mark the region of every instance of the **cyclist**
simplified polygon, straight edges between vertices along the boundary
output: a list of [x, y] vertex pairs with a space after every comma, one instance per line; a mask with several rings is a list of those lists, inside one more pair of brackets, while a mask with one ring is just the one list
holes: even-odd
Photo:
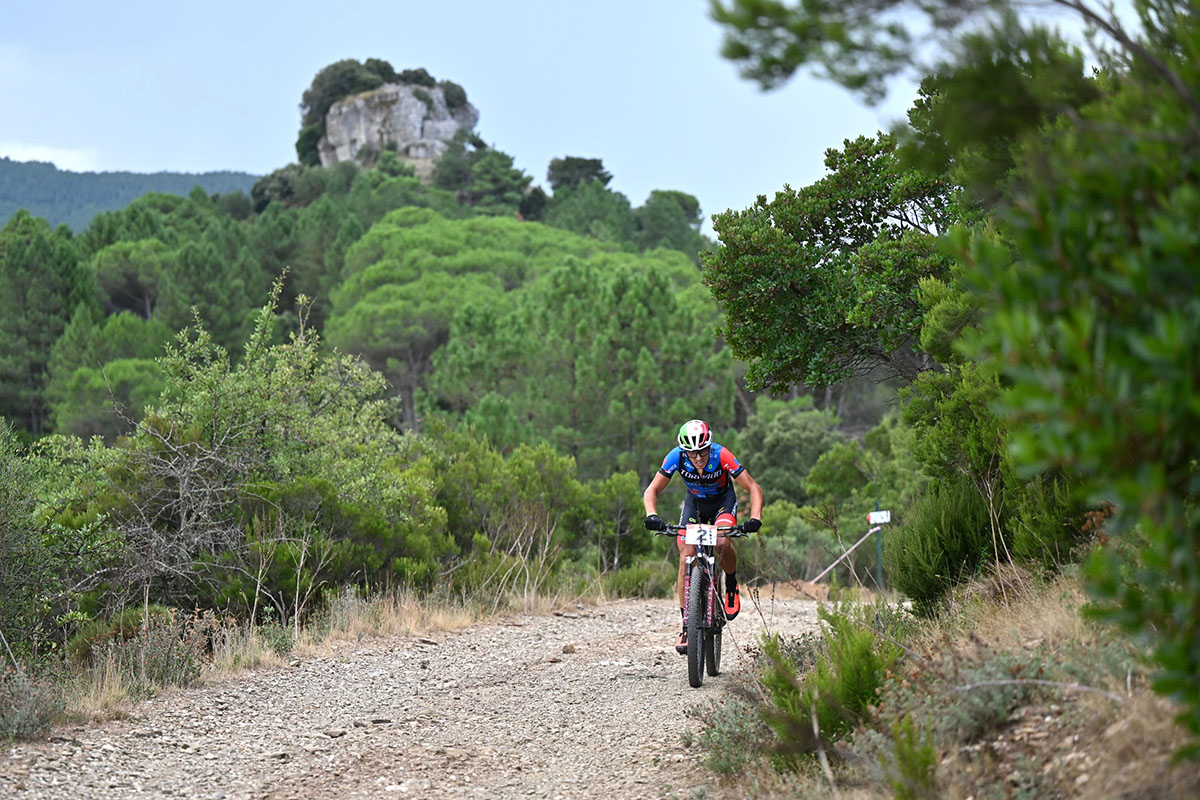
[[[760, 529], [763, 494], [761, 488], [729, 450], [712, 441], [712, 431], [705, 421], [694, 419], [682, 424], [678, 434], [678, 446], [670, 451], [643, 495], [646, 529], [663, 532], [668, 527], [657, 513], [657, 499], [676, 472], [680, 473], [687, 489], [682, 507], [679, 524], [694, 523], [711, 523], [721, 526], [737, 525], [737, 500], [735, 482], [748, 492], [750, 500], [750, 518], [742, 528], [752, 534]], [[736, 617], [740, 610], [740, 595], [736, 577], [736, 554], [728, 537], [719, 535], [717, 545], [718, 558], [725, 575], [725, 612], [728, 619]], [[684, 576], [687, 557], [695, 553], [695, 546], [684, 544], [684, 536], [678, 535], [679, 560], [677, 591], [681, 615], [685, 618]], [[681, 655], [687, 652], [686, 619], [676, 649]]]

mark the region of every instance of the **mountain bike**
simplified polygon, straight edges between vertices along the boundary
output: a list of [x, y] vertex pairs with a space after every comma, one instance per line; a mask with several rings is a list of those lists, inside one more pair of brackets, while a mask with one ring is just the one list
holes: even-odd
[[716, 545], [719, 534], [734, 538], [748, 536], [739, 526], [721, 526], [691, 523], [683, 526], [671, 526], [656, 534], [674, 536], [681, 532], [685, 535], [684, 544], [696, 545], [696, 554], [687, 557], [685, 568], [685, 625], [688, 637], [687, 654], [689, 685], [694, 688], [702, 686], [705, 668], [711, 677], [718, 675], [720, 669], [722, 630], [726, 622], [723, 600], [723, 571], [719, 567], [716, 557]]

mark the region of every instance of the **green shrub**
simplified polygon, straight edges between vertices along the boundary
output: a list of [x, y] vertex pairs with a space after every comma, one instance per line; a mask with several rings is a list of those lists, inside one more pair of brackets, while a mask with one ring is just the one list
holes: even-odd
[[273, 652], [278, 655], [285, 655], [291, 652], [295, 644], [292, 629], [286, 626], [276, 623], [270, 623], [257, 626], [255, 630], [256, 636]]
[[398, 76], [400, 82], [407, 84], [428, 87], [433, 87], [437, 85], [436, 80], [423, 68], [417, 68], [415, 69], [407, 69], [400, 72]]
[[913, 601], [914, 610], [925, 615], [932, 614], [941, 598], [955, 585], [973, 576], [994, 552], [987, 507], [979, 493], [965, 479], [951, 483], [935, 483], [925, 495], [916, 501], [909, 511], [907, 525], [884, 539], [884, 556], [885, 568], [893, 584]]
[[144, 626], [146, 613], [148, 613], [151, 624], [170, 624], [174, 619], [174, 611], [162, 605], [152, 604], [145, 608], [138, 606], [130, 606], [113, 616], [95, 619], [81, 627], [79, 631], [67, 641], [66, 650], [69, 660], [76, 665], [82, 665], [91, 660], [93, 655], [103, 651], [106, 645], [111, 642], [127, 641], [137, 636]]
[[818, 659], [814, 670], [806, 676], [803, 699], [808, 708], [816, 701], [821, 732], [832, 739], [849, 732], [866, 714], [868, 707], [877, 700], [878, 691], [883, 685], [886, 673], [899, 657], [900, 651], [895, 645], [877, 640], [877, 635], [860, 620], [846, 614], [821, 610], [818, 616], [828, 625], [822, 657]]
[[365, 143], [355, 150], [354, 156], [358, 162], [368, 168], [373, 166], [376, 162], [380, 153], [379, 148], [373, 144], [369, 143]]
[[393, 83], [398, 82], [399, 78], [392, 65], [387, 61], [383, 59], [373, 58], [368, 58], [363, 63], [363, 67], [368, 71], [377, 75], [384, 81], [388, 83]]
[[697, 741], [706, 752], [705, 765], [718, 775], [737, 775], [748, 765], [769, 751], [772, 741], [771, 729], [765, 724], [754, 695], [748, 691], [735, 689], [734, 693], [723, 697], [707, 708], [696, 707], [688, 709], [687, 715], [699, 721], [702, 726]]
[[385, 143], [385, 150], [380, 156], [376, 163], [375, 169], [389, 177], [415, 177], [415, 171], [413, 167], [401, 159], [395, 152], [397, 144], [393, 141]]
[[126, 683], [132, 696], [151, 697], [163, 688], [188, 686], [199, 676], [204, 652], [203, 638], [198, 627], [185, 623], [181, 625], [151, 617], [150, 625], [145, 630], [139, 629], [131, 639], [108, 641], [102, 650], [97, 649], [95, 658], [114, 665]]
[[1044, 475], [1027, 484], [1016, 503], [1016, 512], [1007, 525], [1013, 533], [1012, 554], [1015, 560], [1050, 571], [1056, 571], [1063, 565], [1078, 560], [1077, 549], [1086, 537], [1081, 528], [1085, 508], [1074, 498], [1072, 488], [1063, 477]]
[[896, 800], [925, 800], [936, 796], [937, 783], [936, 779], [937, 751], [928, 732], [918, 728], [914, 723], [911, 714], [907, 714], [892, 725], [896, 774], [891, 781]]
[[413, 90], [414, 97], [423, 103], [428, 111], [432, 111], [434, 107], [434, 102], [432, 97], [429, 92], [422, 88], [417, 88]]
[[301, 164], [289, 164], [257, 180], [251, 190], [251, 198], [253, 202], [255, 212], [263, 212], [271, 202], [278, 202], [291, 206], [295, 191], [295, 183], [307, 168]]
[[603, 583], [606, 593], [619, 597], [670, 597], [676, 588], [677, 566], [661, 560], [652, 562], [643, 562], [607, 573], [603, 577]]
[[58, 693], [53, 686], [34, 679], [23, 670], [5, 664], [0, 666], [0, 741], [10, 741], [14, 739], [31, 738], [47, 730], [62, 710], [62, 704]]
[[[1061, 696], [1055, 688], [1025, 680], [1061, 680], [1067, 677], [1058, 662], [1068, 660], [1070, 655], [1040, 647], [1027, 650], [980, 650], [976, 657], [941, 656], [923, 664], [921, 669], [903, 676], [893, 675], [884, 690], [879, 704], [883, 714], [913, 713], [916, 723], [927, 729], [935, 742], [947, 748], [955, 748], [982, 740], [1004, 725], [1013, 711], [1017, 708]], [[958, 687], [972, 687], [966, 691]]]
[[314, 124], [303, 126], [300, 131], [295, 146], [299, 164], [306, 167], [313, 167], [320, 166], [319, 143], [323, 135], [323, 131], [320, 125]]
[[15, 647], [21, 649], [21, 639], [38, 627], [45, 611], [43, 595], [48, 593], [56, 571], [55, 559], [35, 521], [34, 511], [37, 499], [38, 467], [34, 459], [27, 456], [17, 434], [6, 420], [0, 417], [0, 631], [5, 631]]
[[775, 731], [782, 766], [796, 767], [796, 756], [815, 752], [818, 744], [812, 718], [815, 709], [820, 736], [824, 740], [837, 740], [845, 737], [866, 718], [870, 706], [876, 702], [888, 673], [900, 656], [900, 648], [879, 638], [868, 624], [865, 611], [844, 613], [822, 610], [818, 613], [826, 626], [825, 638], [817, 652], [814, 667], [800, 679], [795, 661], [785, 657], [778, 637], [766, 637], [763, 647], [768, 662], [761, 678], [772, 703], [764, 713], [767, 724]]
[[448, 108], [452, 111], [459, 109], [467, 104], [467, 96], [463, 87], [456, 83], [447, 80], [442, 81], [438, 84], [442, 90]]

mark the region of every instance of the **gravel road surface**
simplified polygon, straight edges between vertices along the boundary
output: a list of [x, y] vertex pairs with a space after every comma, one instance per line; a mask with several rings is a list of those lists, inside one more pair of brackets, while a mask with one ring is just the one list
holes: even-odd
[[341, 642], [325, 656], [302, 659], [289, 666], [244, 673], [137, 704], [128, 718], [97, 725], [59, 728], [45, 740], [19, 743], [0, 751], [0, 798], [208, 798], [212, 800], [393, 797], [582, 798], [690, 797], [703, 785], [711, 798], [723, 794], [714, 777], [698, 765], [700, 751], [683, 747], [681, 732], [700, 728], [697, 721], [682, 715], [686, 707], [718, 697], [733, 672], [749, 668], [750, 657], [743, 651], [765, 626], [792, 634], [816, 628], [816, 605], [800, 597], [764, 599], [760, 616], [745, 597], [742, 614], [726, 628], [722, 676], [708, 677], [700, 690], [688, 687], [685, 661], [672, 648], [679, 624], [676, 605], [666, 600], [630, 600], [575, 608], [545, 616], [514, 615], [468, 629], [421, 638], [411, 637]]

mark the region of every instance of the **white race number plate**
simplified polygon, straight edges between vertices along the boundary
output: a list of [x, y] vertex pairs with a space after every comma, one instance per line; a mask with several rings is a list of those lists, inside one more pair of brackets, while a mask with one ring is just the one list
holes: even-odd
[[685, 532], [685, 543], [689, 545], [697, 545], [716, 546], [718, 533], [715, 525], [701, 524], [687, 524]]

